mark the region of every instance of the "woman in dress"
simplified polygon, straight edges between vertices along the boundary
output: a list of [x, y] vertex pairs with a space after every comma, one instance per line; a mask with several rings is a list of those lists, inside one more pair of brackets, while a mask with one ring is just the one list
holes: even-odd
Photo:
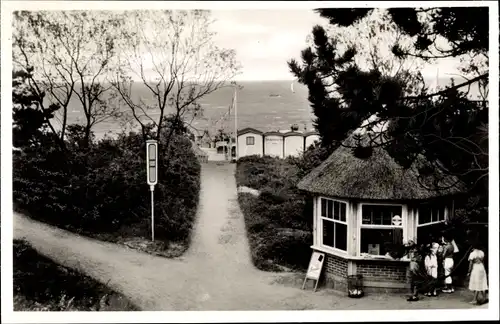
[[[470, 304], [478, 305], [486, 300], [486, 291], [488, 290], [487, 277], [486, 271], [484, 265], [484, 260], [485, 254], [477, 243], [473, 245], [473, 249], [468, 258], [469, 262], [469, 269], [468, 273], [469, 279], [469, 290], [474, 291], [474, 297]], [[481, 303], [478, 298], [481, 293]]]

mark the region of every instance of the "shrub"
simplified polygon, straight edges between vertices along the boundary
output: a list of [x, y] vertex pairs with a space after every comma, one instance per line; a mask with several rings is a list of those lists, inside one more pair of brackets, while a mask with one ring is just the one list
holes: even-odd
[[312, 236], [312, 232], [300, 230], [280, 229], [276, 229], [276, 231], [271, 231], [269, 236], [262, 239], [266, 241], [264, 249], [260, 251], [263, 259], [274, 259], [279, 264], [294, 269], [299, 269], [303, 270], [307, 268], [311, 253], [310, 247], [313, 243]]
[[121, 311], [130, 310], [139, 310], [132, 304], [123, 296], [113, 291], [104, 285], [71, 269], [56, 264], [49, 259], [40, 255], [26, 242], [22, 240], [13, 240], [13, 271], [14, 305], [15, 311], [67, 311], [82, 310], [86, 311], [93, 310], [117, 310]]
[[259, 156], [246, 156], [238, 160], [238, 165], [236, 173], [237, 186], [246, 186], [255, 189], [260, 190], [265, 187], [269, 187], [277, 190], [285, 188], [295, 188], [296, 183], [299, 181], [298, 172], [298, 168], [287, 160], [277, 158], [268, 156], [261, 157]]
[[[36, 148], [25, 148], [22, 153], [14, 157], [13, 170], [13, 190], [15, 206], [35, 218], [54, 225], [90, 235], [101, 233], [126, 233], [133, 236], [150, 237], [150, 192], [146, 180], [145, 144], [141, 135], [134, 133], [122, 134], [116, 139], [105, 138], [85, 149], [80, 146], [76, 132], [69, 139], [67, 152], [61, 152], [55, 145]], [[200, 165], [191, 149], [190, 141], [180, 135], [175, 135], [172, 140], [170, 152], [162, 152], [162, 142], [159, 143], [159, 182], [155, 189], [155, 238], [166, 241], [188, 241], [197, 208], [200, 183]]]
[[238, 198], [244, 217], [249, 239], [253, 262], [258, 269], [271, 271], [278, 271], [285, 267], [298, 270], [306, 270], [311, 252], [310, 247], [312, 243], [312, 201], [296, 189], [299, 169], [288, 160], [266, 157], [251, 157], [241, 158], [238, 162], [236, 177], [239, 185], [245, 184], [250, 187], [260, 190], [260, 195], [256, 197], [247, 193], [239, 193]]
[[330, 151], [317, 143], [310, 146], [298, 157], [292, 157], [288, 158], [290, 164], [296, 166], [299, 170], [297, 176], [301, 178], [318, 166], [328, 157]]

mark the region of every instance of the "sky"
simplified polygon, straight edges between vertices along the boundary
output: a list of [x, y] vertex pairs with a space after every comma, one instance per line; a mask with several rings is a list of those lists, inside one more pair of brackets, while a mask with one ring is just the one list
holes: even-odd
[[311, 31], [313, 26], [324, 21], [319, 16], [310, 10], [230, 10], [226, 11], [212, 11], [212, 15], [216, 20], [213, 27], [217, 34], [216, 41], [219, 46], [236, 49], [237, 57], [243, 67], [243, 73], [238, 77], [243, 80], [284, 79], [292, 79], [293, 75], [289, 71], [286, 62], [293, 57], [298, 59], [301, 51], [305, 48], [306, 38]]
[[[237, 54], [237, 58], [244, 68], [238, 80], [293, 80], [293, 76], [289, 71], [286, 62], [292, 58], [300, 59], [300, 53], [306, 46], [306, 39], [315, 24], [327, 24], [327, 20], [310, 10], [300, 9], [284, 10], [213, 10], [212, 15], [216, 20], [212, 28], [217, 34], [215, 39], [218, 46], [235, 49]], [[426, 65], [422, 72], [425, 77], [434, 78], [439, 70], [440, 75], [457, 73], [456, 67], [457, 61], [449, 60], [440, 60], [439, 64]]]

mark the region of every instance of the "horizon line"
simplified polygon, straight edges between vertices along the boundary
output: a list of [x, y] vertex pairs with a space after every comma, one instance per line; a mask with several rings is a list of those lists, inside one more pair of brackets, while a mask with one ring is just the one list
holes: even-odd
[[[265, 78], [263, 79], [247, 79], [225, 80], [224, 82], [230, 83], [233, 82], [287, 82], [295, 82], [300, 83], [297, 79], [293, 79], [277, 78], [273, 79]], [[461, 77], [457, 75], [458, 76], [441, 76], [437, 78], [439, 79], [452, 79], [461, 78]], [[143, 80], [139, 79], [137, 80], [131, 80], [135, 83], [142, 84], [146, 83]], [[427, 76], [423, 76], [425, 80], [426, 79], [435, 79], [435, 76], [431, 76], [429, 75]], [[148, 83], [152, 83], [157, 82], [153, 80], [149, 80]], [[113, 81], [107, 81], [107, 80], [102, 83], [110, 83]], [[76, 81], [75, 84], [81, 84], [81, 81]], [[215, 81], [219, 82], [219, 79]]]

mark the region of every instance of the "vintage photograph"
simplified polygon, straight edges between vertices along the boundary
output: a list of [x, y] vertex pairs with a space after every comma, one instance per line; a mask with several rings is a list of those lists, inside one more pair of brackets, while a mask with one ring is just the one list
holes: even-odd
[[[127, 8], [127, 2], [115, 2], [114, 10], [77, 6], [73, 9], [30, 7], [9, 4], [10, 36], [1, 44], [11, 43], [9, 72], [11, 80], [2, 79], [2, 120], [11, 116], [12, 129], [2, 127], [2, 155], [11, 150], [11, 171], [2, 160], [2, 191], [11, 190], [13, 203], [7, 209], [2, 195], [2, 238], [6, 218], [12, 218], [12, 312], [232, 311], [363, 310], [497, 309], [498, 284], [490, 294], [490, 276], [497, 276], [498, 252], [489, 237], [498, 234], [498, 222], [493, 223], [490, 188], [500, 181], [490, 175], [490, 102], [498, 113], [498, 88], [490, 95], [490, 81], [498, 87], [498, 73], [490, 75], [490, 59], [492, 37], [498, 39], [498, 30], [490, 31], [492, 2], [474, 1], [439, 7], [440, 2], [427, 2], [417, 7], [394, 2], [394, 7], [324, 5], [317, 1], [301, 8], [257, 7], [239, 9], [199, 2], [199, 7], [187, 6]], [[12, 134], [12, 147], [4, 146], [4, 133]]]

